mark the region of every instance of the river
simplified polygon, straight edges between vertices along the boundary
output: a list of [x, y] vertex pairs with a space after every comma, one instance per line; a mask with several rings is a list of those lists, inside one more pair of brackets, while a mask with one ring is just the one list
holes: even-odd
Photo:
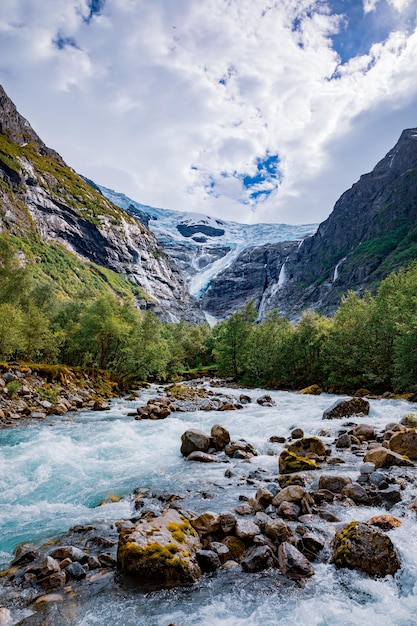
[[[185, 507], [195, 511], [235, 509], [239, 495], [254, 495], [246, 476], [259, 467], [277, 475], [277, 456], [283, 445], [268, 442], [272, 435], [288, 437], [292, 427], [302, 427], [307, 435], [320, 435], [325, 443], [332, 443], [344, 420], [322, 421], [322, 414], [337, 398], [331, 395], [309, 396], [286, 392], [269, 392], [277, 405], [273, 407], [263, 407], [253, 402], [240, 411], [176, 413], [163, 421], [136, 421], [126, 414], [157, 393], [154, 389], [144, 391], [134, 403], [123, 399], [113, 400], [110, 411], [75, 413], [28, 426], [0, 431], [0, 564], [5, 567], [12, 560], [14, 548], [21, 542], [41, 543], [64, 532], [73, 525], [125, 519], [133, 515], [129, 498], [96, 506], [111, 496], [126, 496], [138, 487], [181, 494]], [[204, 577], [192, 587], [144, 594], [114, 586], [114, 591], [98, 593], [62, 609], [55, 623], [76, 626], [110, 625], [115, 626], [218, 626], [264, 626], [273, 625], [346, 626], [375, 623], [381, 626], [411, 626], [417, 624], [417, 534], [416, 513], [397, 505], [389, 512], [401, 518], [402, 526], [388, 533], [401, 555], [402, 567], [397, 577], [378, 580], [347, 570], [339, 570], [327, 563], [315, 563], [315, 575], [304, 584], [282, 583], [274, 571], [246, 574], [235, 570]], [[186, 462], [179, 452], [181, 434], [190, 427], [209, 432], [214, 423], [220, 423], [229, 430], [233, 439], [244, 438], [255, 446], [259, 454], [248, 463], [233, 459], [229, 463], [203, 464]], [[372, 400], [370, 415], [362, 420], [381, 429], [389, 422], [398, 421], [414, 407], [405, 401]], [[340, 507], [338, 514], [342, 523], [355, 519], [365, 521], [382, 510], [375, 507]], [[356, 478], [361, 459], [350, 456], [348, 463], [332, 471]], [[263, 394], [262, 390], [222, 390], [235, 395], [246, 393], [254, 399]], [[403, 500], [411, 502], [417, 495], [417, 489], [411, 485], [404, 492]], [[235, 480], [225, 478], [225, 470], [232, 470]], [[328, 522], [318, 520], [317, 526], [330, 527]]]

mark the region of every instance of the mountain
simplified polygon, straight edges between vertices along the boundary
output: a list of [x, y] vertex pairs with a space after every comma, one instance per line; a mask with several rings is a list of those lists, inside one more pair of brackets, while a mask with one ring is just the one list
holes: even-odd
[[0, 233], [12, 237], [16, 251], [24, 261], [33, 263], [37, 273], [55, 289], [65, 294], [84, 289], [95, 292], [105, 289], [123, 295], [130, 292], [136, 299], [140, 308], [153, 308], [167, 321], [178, 321], [182, 318], [199, 321], [202, 315], [194, 299], [190, 296], [181, 272], [159, 245], [154, 235], [136, 219], [111, 202], [68, 167], [57, 153], [46, 146], [0, 86]]
[[[165, 251], [175, 262], [185, 276], [191, 294], [199, 299], [205, 311], [217, 318], [223, 318], [252, 299], [260, 306], [266, 286], [267, 275], [273, 280], [279, 277], [281, 267], [293, 248], [297, 248], [301, 241], [317, 229], [317, 224], [298, 225], [276, 224], [257, 224], [251, 225], [218, 219], [196, 213], [189, 213], [151, 207], [137, 202], [121, 193], [99, 186], [104, 196], [134, 216], [152, 231]], [[245, 276], [244, 283], [238, 280], [233, 287], [233, 295], [228, 292], [228, 272]], [[259, 246], [267, 251], [265, 259], [262, 251], [256, 251], [252, 258], [250, 249], [258, 250]]]

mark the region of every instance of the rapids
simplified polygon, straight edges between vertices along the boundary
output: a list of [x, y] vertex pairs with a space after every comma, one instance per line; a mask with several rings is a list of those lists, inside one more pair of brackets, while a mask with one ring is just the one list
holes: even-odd
[[[175, 413], [163, 421], [136, 421], [126, 414], [158, 392], [155, 388], [142, 392], [137, 401], [113, 400], [110, 411], [73, 413], [64, 417], [51, 417], [41, 423], [0, 431], [0, 565], [6, 567], [12, 558], [14, 549], [21, 542], [41, 543], [64, 532], [73, 525], [124, 519], [133, 515], [129, 498], [98, 505], [113, 495], [126, 496], [138, 487], [181, 494], [183, 506], [197, 512], [235, 509], [239, 495], [253, 495], [254, 488], [246, 480], [249, 473], [260, 467], [277, 475], [277, 457], [283, 445], [268, 442], [272, 435], [288, 436], [293, 427], [302, 427], [307, 435], [320, 435], [326, 444], [332, 443], [344, 420], [322, 421], [322, 414], [337, 398], [326, 394], [317, 397], [285, 392], [269, 392], [276, 403], [276, 407], [263, 407], [253, 403], [240, 411]], [[280, 580], [275, 570], [247, 575], [235, 570], [205, 576], [193, 587], [142, 594], [116, 585], [58, 608], [53, 625], [89, 626], [106, 624], [114, 626], [205, 626], [264, 626], [273, 625], [346, 626], [376, 623], [382, 626], [411, 626], [417, 624], [417, 531], [416, 514], [397, 505], [389, 512], [402, 518], [402, 526], [388, 533], [401, 555], [402, 569], [396, 577], [378, 580], [347, 570], [336, 570], [331, 564], [315, 563], [315, 575], [303, 585]], [[259, 455], [248, 463], [233, 459], [228, 463], [209, 464], [187, 463], [179, 452], [181, 434], [189, 427], [209, 432], [214, 423], [220, 423], [229, 430], [233, 439], [244, 438], [255, 446]], [[370, 415], [362, 420], [382, 429], [388, 422], [398, 421], [414, 407], [405, 401], [372, 400]], [[382, 510], [375, 507], [340, 507], [338, 514], [342, 523], [355, 519], [365, 521]], [[334, 469], [327, 469], [356, 478], [361, 458]], [[409, 485], [403, 494], [403, 503], [411, 502], [417, 495], [416, 487]], [[221, 390], [236, 395], [243, 393], [257, 399], [263, 390]], [[225, 478], [225, 470], [232, 470], [236, 480]], [[319, 519], [316, 527], [329, 527], [329, 523]]]

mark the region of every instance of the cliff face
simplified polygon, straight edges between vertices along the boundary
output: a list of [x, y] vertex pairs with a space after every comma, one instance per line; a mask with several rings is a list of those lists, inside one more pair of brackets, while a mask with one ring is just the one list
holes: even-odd
[[275, 309], [292, 319], [299, 317], [304, 310], [311, 308], [327, 314], [333, 313], [339, 304], [341, 296], [350, 289], [360, 292], [376, 288], [381, 280], [392, 271], [406, 266], [417, 257], [417, 128], [404, 131], [395, 147], [367, 174], [341, 196], [328, 219], [319, 226], [315, 234], [304, 239], [300, 245], [279, 246], [273, 245], [254, 247], [240, 255], [226, 270], [215, 277], [202, 298], [202, 306], [215, 316], [223, 317], [253, 298], [261, 319], [268, 310]]
[[93, 263], [120, 274], [133, 284], [141, 287], [146, 296], [137, 303], [143, 307], [152, 307], [166, 320], [175, 321], [183, 317], [189, 320], [199, 320], [202, 316], [195, 302], [189, 294], [184, 280], [178, 268], [161, 249], [154, 235], [137, 220], [105, 198], [98, 190], [93, 188], [66, 165], [58, 154], [46, 147], [27, 121], [16, 110], [14, 105], [0, 86], [0, 232], [22, 237], [28, 240], [39, 238], [45, 243], [58, 243], [87, 263]]

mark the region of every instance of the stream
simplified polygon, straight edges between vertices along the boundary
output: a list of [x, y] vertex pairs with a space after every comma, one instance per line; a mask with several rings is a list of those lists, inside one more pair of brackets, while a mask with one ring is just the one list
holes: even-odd
[[[277, 406], [267, 408], [252, 402], [241, 411], [174, 413], [166, 420], [136, 420], [127, 414], [157, 394], [158, 388], [142, 391], [137, 401], [113, 400], [110, 411], [74, 413], [48, 419], [28, 426], [0, 430], [0, 567], [7, 567], [17, 546], [24, 541], [39, 545], [77, 525], [128, 519], [132, 516], [132, 503], [126, 496], [137, 488], [180, 494], [184, 507], [195, 512], [233, 510], [237, 506], [240, 495], [251, 497], [255, 488], [245, 479], [259, 468], [276, 477], [278, 456], [284, 445], [269, 442], [271, 436], [288, 437], [294, 427], [301, 427], [307, 436], [317, 435], [327, 444], [333, 443], [345, 420], [322, 420], [322, 414], [338, 397], [330, 395], [306, 396], [289, 392], [269, 392]], [[346, 626], [376, 623], [382, 626], [417, 626], [417, 514], [403, 506], [417, 497], [417, 488], [409, 484], [403, 493], [403, 502], [388, 511], [401, 519], [402, 525], [388, 533], [400, 554], [402, 568], [395, 578], [375, 579], [351, 570], [338, 570], [329, 563], [314, 563], [315, 575], [302, 584], [279, 579], [276, 569], [249, 575], [237, 570], [220, 571], [203, 577], [192, 587], [143, 593], [113, 584], [58, 608], [53, 626], [169, 626], [266, 626], [273, 625]], [[216, 422], [228, 429], [233, 439], [243, 438], [253, 444], [259, 455], [248, 461], [232, 459], [227, 463], [206, 464], [187, 462], [180, 454], [181, 434], [190, 427], [209, 433]], [[371, 400], [370, 415], [353, 421], [371, 423], [380, 431], [389, 422], [398, 422], [415, 407], [407, 401]], [[336, 511], [341, 522], [364, 521], [387, 510], [376, 507], [340, 507]], [[345, 465], [325, 468], [326, 473], [344, 474], [356, 479], [362, 458], [348, 454]], [[230, 389], [215, 389], [238, 396], [242, 392], [255, 399], [266, 392], [262, 390]], [[315, 522], [318, 530], [338, 525], [319, 519]], [[12, 614], [15, 624], [32, 612]], [[121, 501], [101, 504], [112, 496], [122, 496]], [[233, 480], [225, 476], [226, 470], [232, 470]], [[2, 604], [2, 588], [0, 584], [0, 608]]]

